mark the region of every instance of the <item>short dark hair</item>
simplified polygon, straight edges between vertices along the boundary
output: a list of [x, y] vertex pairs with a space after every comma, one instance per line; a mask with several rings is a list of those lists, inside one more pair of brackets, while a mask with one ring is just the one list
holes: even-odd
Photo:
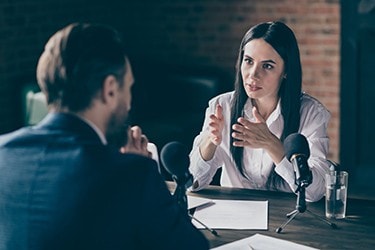
[[116, 78], [121, 86], [123, 85], [123, 79], [125, 74], [126, 62], [126, 54], [122, 40], [118, 32], [112, 28], [104, 25], [94, 24], [74, 23], [58, 31], [49, 39], [39, 60], [37, 68], [37, 78], [39, 86], [46, 95], [48, 104], [52, 104], [55, 108], [68, 108], [68, 110], [73, 112], [82, 111], [89, 107], [101, 88], [106, 77], [112, 75]]
[[[300, 122], [300, 104], [302, 80], [302, 70], [299, 50], [296, 38], [292, 30], [286, 24], [278, 22], [267, 22], [256, 25], [249, 29], [244, 36], [240, 45], [236, 68], [235, 91], [231, 109], [231, 124], [236, 123], [238, 118], [242, 115], [243, 109], [248, 97], [243, 86], [243, 81], [240, 69], [244, 54], [244, 48], [247, 43], [254, 39], [262, 39], [272, 46], [284, 61], [286, 78], [283, 79], [278, 94], [280, 98], [281, 112], [284, 119], [284, 128], [281, 137], [282, 141], [290, 134], [298, 131]], [[243, 156], [243, 147], [233, 147], [233, 139], [232, 137], [230, 146], [232, 155], [237, 167], [243, 176], [242, 158]]]

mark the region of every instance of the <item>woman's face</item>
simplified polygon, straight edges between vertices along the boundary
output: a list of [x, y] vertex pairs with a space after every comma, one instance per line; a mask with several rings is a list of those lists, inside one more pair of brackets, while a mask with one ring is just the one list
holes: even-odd
[[274, 50], [272, 46], [262, 39], [254, 39], [247, 43], [244, 48], [244, 55], [241, 64], [241, 71], [244, 87], [248, 97], [261, 101], [272, 101], [274, 102], [278, 100], [278, 92], [284, 76], [284, 62], [278, 53]]

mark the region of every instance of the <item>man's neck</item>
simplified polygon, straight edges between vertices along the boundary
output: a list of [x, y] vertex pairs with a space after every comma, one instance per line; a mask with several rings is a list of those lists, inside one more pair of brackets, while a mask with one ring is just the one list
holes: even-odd
[[76, 116], [90, 126], [97, 134], [104, 145], [107, 145], [108, 143], [106, 138], [105, 135], [104, 125], [99, 122], [100, 121], [98, 116], [92, 115], [95, 113], [91, 111], [76, 112], [72, 112], [70, 111], [66, 108], [54, 109], [56, 108], [52, 108], [48, 111], [52, 112], [67, 113]]

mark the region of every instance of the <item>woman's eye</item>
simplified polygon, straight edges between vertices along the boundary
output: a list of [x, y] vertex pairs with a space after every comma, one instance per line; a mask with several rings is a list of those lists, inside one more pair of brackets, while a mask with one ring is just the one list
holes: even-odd
[[244, 62], [246, 62], [248, 64], [252, 64], [252, 60], [248, 58], [244, 58]]
[[265, 69], [273, 69], [273, 65], [269, 64], [264, 64], [263, 67]]

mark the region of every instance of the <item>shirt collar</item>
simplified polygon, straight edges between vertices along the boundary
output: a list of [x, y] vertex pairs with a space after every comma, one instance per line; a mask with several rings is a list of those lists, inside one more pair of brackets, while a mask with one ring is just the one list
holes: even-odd
[[267, 126], [269, 126], [279, 118], [281, 114], [280, 99], [279, 99], [278, 103], [274, 111], [271, 113], [266, 122], [267, 124]]
[[[267, 126], [269, 126], [279, 118], [281, 114], [280, 99], [279, 100], [275, 109], [270, 115], [266, 121]], [[248, 119], [253, 122], [255, 121], [255, 118], [253, 116], [252, 111], [253, 105], [251, 99], [252, 98], [248, 98], [245, 104], [244, 109], [244, 117]]]
[[108, 143], [106, 139], [106, 138], [103, 133], [94, 123], [87, 119], [81, 116], [74, 114], [76, 116], [91, 127], [96, 133], [100, 139], [103, 144], [103, 145], [107, 145]]

